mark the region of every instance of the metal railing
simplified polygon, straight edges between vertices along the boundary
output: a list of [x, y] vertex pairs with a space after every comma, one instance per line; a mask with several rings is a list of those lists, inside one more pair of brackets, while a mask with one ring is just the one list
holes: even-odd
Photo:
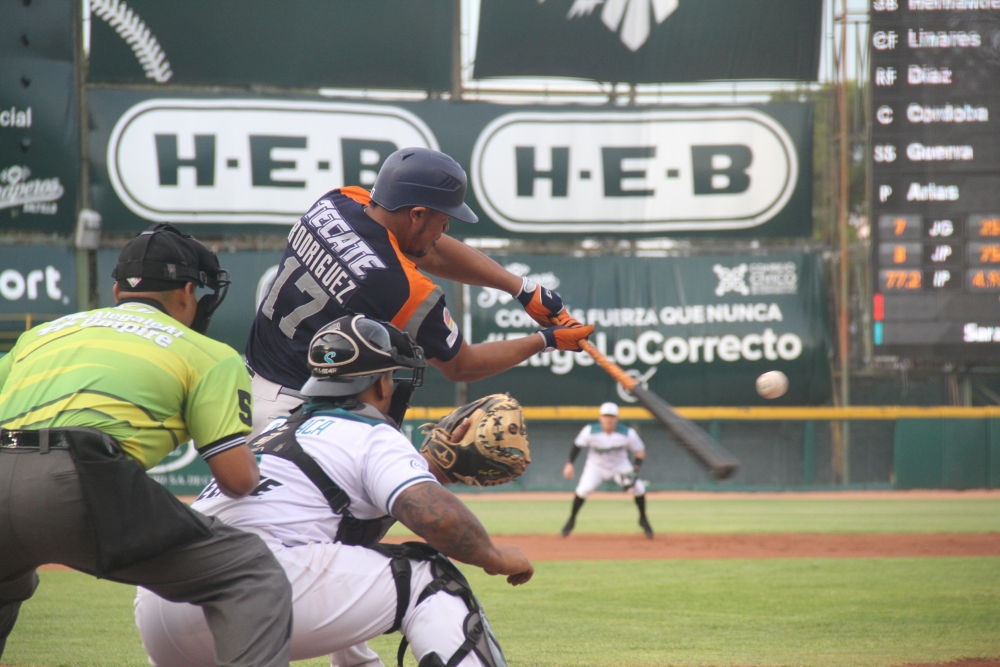
[[[801, 407], [795, 406], [769, 407], [677, 407], [676, 411], [686, 418], [697, 421], [733, 420], [740, 421], [836, 421], [912, 419], [961, 418], [977, 419], [988, 418], [1000, 418], [1000, 406], [969, 407], [953, 406], [862, 406], [836, 407], [829, 406]], [[595, 421], [599, 415], [599, 408], [595, 406], [524, 406], [525, 417], [530, 420], [563, 421]], [[407, 420], [437, 420], [451, 412], [455, 408], [447, 407], [411, 407], [407, 414]], [[653, 416], [645, 408], [626, 406], [620, 408], [620, 418], [624, 420], [654, 420]]]

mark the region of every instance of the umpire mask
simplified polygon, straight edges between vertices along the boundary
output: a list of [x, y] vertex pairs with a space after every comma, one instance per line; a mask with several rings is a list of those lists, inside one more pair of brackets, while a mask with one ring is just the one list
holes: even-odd
[[171, 225], [162, 223], [150, 227], [128, 243], [122, 250], [112, 276], [117, 282], [120, 292], [159, 292], [183, 288], [186, 283], [193, 282], [199, 287], [209, 289], [213, 292], [200, 297], [191, 329], [202, 334], [206, 334], [212, 316], [224, 299], [230, 284], [228, 272], [222, 269], [214, 252], [192, 237], [184, 234]]
[[190, 239], [196, 246], [199, 256], [199, 263], [206, 277], [206, 282], [200, 286], [210, 289], [211, 293], [202, 295], [199, 299], [195, 317], [191, 327], [195, 331], [202, 334], [206, 333], [210, 324], [212, 316], [224, 300], [231, 282], [227, 271], [221, 268], [216, 254], [195, 239]]

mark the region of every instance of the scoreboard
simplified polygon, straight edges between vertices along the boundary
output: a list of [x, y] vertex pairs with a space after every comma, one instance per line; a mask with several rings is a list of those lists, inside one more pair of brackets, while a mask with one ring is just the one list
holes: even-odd
[[875, 353], [922, 361], [1000, 364], [1000, 0], [871, 0], [871, 50], [873, 191], [871, 197], [875, 275], [873, 314]]

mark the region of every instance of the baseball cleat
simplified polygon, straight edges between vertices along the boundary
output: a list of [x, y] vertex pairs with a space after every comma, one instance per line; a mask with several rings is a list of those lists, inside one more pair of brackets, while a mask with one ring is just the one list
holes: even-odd
[[575, 520], [572, 518], [570, 518], [560, 531], [563, 537], [568, 537], [572, 531], [575, 525]]
[[644, 534], [646, 538], [653, 539], [654, 533], [648, 521], [645, 517], [641, 517], [638, 524], [642, 527]]

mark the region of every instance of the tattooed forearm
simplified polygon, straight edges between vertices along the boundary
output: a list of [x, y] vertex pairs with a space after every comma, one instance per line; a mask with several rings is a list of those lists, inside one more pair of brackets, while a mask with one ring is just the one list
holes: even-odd
[[423, 483], [409, 488], [402, 492], [392, 508], [395, 517], [432, 546], [448, 556], [465, 563], [482, 567], [486, 566], [493, 553], [494, 548], [487, 532], [475, 515], [452, 493], [437, 484]]

